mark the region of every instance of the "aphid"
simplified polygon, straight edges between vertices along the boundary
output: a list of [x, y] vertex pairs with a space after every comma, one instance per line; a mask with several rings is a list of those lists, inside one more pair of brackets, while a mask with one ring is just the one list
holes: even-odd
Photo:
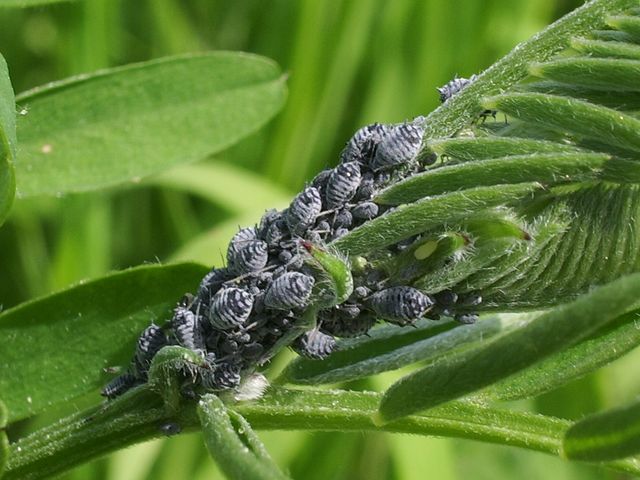
[[171, 322], [173, 332], [179, 345], [192, 350], [205, 350], [205, 343], [201, 323], [201, 317], [189, 309], [190, 303], [190, 298], [185, 296], [174, 310], [174, 315]]
[[270, 225], [266, 231], [264, 238], [269, 247], [276, 247], [280, 245], [280, 243], [284, 241], [288, 233], [286, 230], [286, 225], [283, 220], [279, 219]]
[[369, 171], [363, 175], [363, 176], [359, 187], [354, 197], [355, 200], [369, 200], [375, 194], [376, 188], [373, 175]]
[[340, 164], [334, 169], [329, 178], [325, 190], [325, 194], [326, 204], [328, 208], [335, 208], [344, 204], [354, 196], [360, 184], [361, 179], [361, 175], [359, 163], [354, 161]]
[[255, 361], [261, 356], [264, 351], [263, 345], [257, 342], [247, 343], [243, 348], [242, 353], [243, 358], [247, 360]]
[[265, 212], [261, 218], [260, 222], [256, 230], [257, 237], [264, 239], [265, 236], [268, 229], [271, 225], [282, 217], [281, 213], [274, 209], [270, 209]]
[[350, 318], [337, 310], [330, 315], [324, 316], [320, 316], [321, 322], [320, 327], [322, 331], [336, 337], [354, 337], [364, 335], [375, 325], [376, 321], [375, 316], [369, 313], [363, 313], [354, 318]]
[[217, 364], [211, 369], [200, 369], [201, 384], [205, 389], [214, 390], [230, 389], [239, 385], [240, 381], [240, 371], [241, 369], [239, 365], [223, 362], [218, 364]]
[[211, 301], [209, 316], [210, 321], [214, 328], [225, 330], [233, 328], [242, 325], [250, 316], [253, 305], [253, 296], [245, 290], [233, 287], [229, 287], [218, 291]]
[[375, 170], [383, 169], [396, 166], [410, 162], [416, 157], [420, 150], [422, 139], [424, 132], [424, 117], [418, 117], [414, 121], [407, 123], [392, 126], [379, 143], [370, 166]]
[[458, 93], [467, 86], [474, 81], [478, 77], [475, 75], [473, 75], [468, 79], [460, 77], [455, 77], [445, 85], [437, 89], [440, 95], [440, 101], [443, 103]]
[[167, 339], [165, 334], [161, 328], [153, 324], [152, 324], [143, 331], [138, 340], [135, 356], [135, 363], [136, 373], [145, 378], [150, 365], [153, 358], [160, 349], [167, 344]]
[[135, 376], [130, 373], [126, 373], [111, 380], [101, 391], [101, 395], [109, 399], [113, 399], [123, 394], [130, 389], [135, 386], [138, 382]]
[[251, 240], [238, 247], [233, 259], [233, 264], [230, 263], [230, 268], [236, 273], [240, 275], [261, 270], [266, 266], [268, 259], [268, 247], [267, 243], [261, 240]]
[[225, 268], [213, 268], [202, 280], [198, 288], [198, 292], [197, 296], [199, 300], [208, 302], [211, 298], [224, 282], [228, 280], [231, 276], [230, 272]]
[[332, 236], [332, 240], [336, 240], [346, 235], [350, 231], [346, 228], [337, 228]]
[[242, 248], [247, 242], [257, 239], [257, 234], [256, 229], [252, 227], [247, 227], [239, 230], [231, 239], [228, 247], [227, 254], [227, 261], [230, 266], [235, 265], [235, 258], [240, 248]]
[[305, 230], [315, 222], [316, 218], [322, 209], [322, 202], [320, 192], [314, 187], [308, 187], [299, 194], [293, 200], [286, 212], [286, 221], [288, 226], [292, 233], [299, 235], [303, 234]]
[[332, 336], [324, 333], [317, 328], [306, 332], [296, 339], [292, 345], [293, 349], [300, 355], [313, 359], [323, 359], [327, 357], [335, 350], [336, 342]]
[[364, 202], [357, 205], [351, 210], [352, 214], [355, 219], [363, 221], [370, 220], [374, 218], [378, 215], [379, 209], [378, 204], [371, 202]]
[[455, 304], [458, 300], [458, 295], [450, 290], [444, 290], [434, 295], [437, 306], [451, 306]]
[[477, 322], [479, 318], [477, 314], [458, 314], [454, 316], [454, 320], [460, 323], [465, 324], [472, 324]]
[[341, 154], [341, 162], [345, 163], [355, 161], [365, 164], [369, 162], [379, 141], [387, 130], [387, 126], [378, 123], [374, 123], [363, 127], [356, 131], [355, 133], [347, 143]]
[[325, 169], [316, 175], [312, 181], [311, 185], [319, 190], [323, 190], [330, 176], [334, 169]]
[[434, 302], [429, 296], [414, 288], [405, 286], [393, 287], [382, 290], [372, 295], [369, 300], [369, 304], [373, 311], [383, 319], [399, 325], [404, 325], [412, 323], [419, 318], [423, 317], [426, 312], [433, 306]]
[[264, 300], [264, 304], [268, 307], [280, 310], [289, 310], [293, 308], [305, 308], [308, 304], [315, 281], [313, 277], [297, 272], [287, 272], [274, 280], [269, 286], [266, 292]]
[[345, 209], [341, 209], [334, 215], [333, 224], [333, 228], [348, 228], [352, 225], [353, 221], [353, 217], [350, 211]]
[[354, 290], [353, 294], [356, 299], [363, 299], [370, 295], [371, 291], [370, 289], [365, 286], [359, 286], [354, 289]]
[[318, 222], [316, 226], [316, 230], [322, 233], [329, 233], [331, 229], [330, 225], [327, 221], [323, 220], [323, 221]]

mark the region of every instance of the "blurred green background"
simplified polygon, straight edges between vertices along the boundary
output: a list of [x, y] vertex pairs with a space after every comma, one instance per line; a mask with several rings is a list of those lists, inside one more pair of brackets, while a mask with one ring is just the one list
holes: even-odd
[[[316, 171], [335, 163], [340, 149], [353, 131], [370, 121], [395, 122], [430, 112], [439, 102], [436, 88], [456, 75], [467, 76], [483, 70], [519, 43], [583, 2], [576, 0], [226, 0], [86, 0], [25, 9], [0, 9], [0, 50], [7, 60], [16, 93], [75, 74], [178, 53], [211, 50], [240, 50], [265, 55], [277, 61], [289, 75], [289, 98], [283, 111], [267, 127], [221, 155], [141, 182], [137, 186], [59, 198], [17, 199], [12, 215], [0, 231], [0, 302], [4, 309], [87, 278], [141, 263], [187, 259], [220, 264], [226, 242], [238, 226], [255, 222], [266, 208], [282, 207]], [[570, 479], [625, 478], [593, 467], [571, 465], [544, 455], [464, 441], [385, 435], [282, 432], [265, 432], [262, 437], [279, 464], [295, 478], [316, 479], [364, 478], [369, 479], [486, 479], [539, 478]], [[83, 467], [64, 477], [71, 479], [213, 479], [221, 476], [206, 452], [197, 432], [128, 449]], [[551, 394], [521, 406], [572, 419], [632, 396], [633, 359], [629, 356], [613, 366]], [[353, 388], [376, 388], [399, 375], [392, 373]], [[14, 427], [14, 432], [32, 428], [34, 423]], [[83, 400], [65, 408], [78, 409]], [[42, 424], [51, 418], [40, 418], [33, 421]], [[96, 403], [96, 394], [86, 401]]]

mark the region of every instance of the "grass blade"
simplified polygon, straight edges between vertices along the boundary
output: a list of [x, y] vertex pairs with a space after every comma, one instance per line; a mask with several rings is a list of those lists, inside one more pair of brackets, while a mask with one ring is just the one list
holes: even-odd
[[204, 54], [170, 57], [83, 75], [32, 90], [18, 96], [17, 102], [29, 112], [18, 120], [21, 137], [21, 156], [16, 165], [19, 180], [18, 195], [24, 197], [35, 195], [92, 190], [139, 179], [177, 164], [198, 160], [232, 145], [265, 124], [282, 106], [285, 95], [284, 81], [279, 68], [270, 60], [248, 54], [216, 52]]
[[628, 405], [589, 416], [571, 426], [564, 437], [562, 454], [568, 459], [590, 461], [607, 461], [626, 457], [640, 452], [640, 401], [636, 401]]
[[627, 15], [614, 15], [606, 17], [606, 24], [627, 34], [634, 39], [635, 42], [640, 42], [640, 17]]
[[393, 211], [367, 223], [353, 230], [332, 244], [339, 249], [354, 255], [365, 253], [395, 243], [436, 226], [449, 222], [453, 222], [474, 212], [511, 202], [517, 201], [526, 196], [531, 194], [540, 187], [538, 183], [526, 183], [517, 185], [503, 185], [488, 187], [480, 187], [421, 200], [412, 204], [402, 205]]
[[534, 181], [546, 185], [565, 182], [575, 182], [597, 177], [603, 166], [610, 157], [604, 154], [590, 153], [555, 153], [524, 155], [517, 155], [465, 163], [457, 165], [445, 166], [415, 175], [395, 184], [384, 190], [375, 198], [378, 203], [389, 204], [408, 203], [426, 197], [469, 188], [505, 184], [514, 184]]
[[9, 76], [6, 62], [0, 54], [0, 226], [4, 221], [12, 205], [15, 193], [15, 183], [13, 162], [15, 158], [16, 142], [16, 134], [15, 103], [13, 90]]
[[198, 416], [200, 420], [205, 441], [209, 451], [228, 478], [234, 478], [252, 480], [284, 480], [288, 478], [277, 467], [247, 421], [240, 415], [227, 409], [220, 399], [210, 394], [203, 397], [198, 403]]
[[572, 345], [608, 324], [629, 309], [637, 300], [640, 290], [640, 273], [623, 277], [582, 296], [577, 300], [542, 315], [520, 328], [499, 336], [484, 344], [445, 358], [398, 381], [387, 390], [380, 404], [380, 420], [385, 422], [393, 420], [414, 412], [424, 410], [471, 393], [517, 372], [559, 351]]
[[109, 379], [103, 372], [104, 367], [127, 366], [134, 350], [137, 334], [152, 321], [163, 322], [170, 314], [170, 310], [184, 292], [193, 290], [208, 269], [194, 264], [181, 264], [169, 266], [144, 266], [116, 273], [72, 287], [67, 290], [23, 304], [0, 314], [0, 336], [7, 340], [0, 353], [0, 389], [3, 393], [3, 399], [9, 410], [11, 422], [43, 411], [50, 406], [89, 392], [106, 383]]
[[597, 139], [601, 143], [629, 150], [640, 151], [640, 120], [615, 110], [595, 105], [579, 100], [557, 96], [534, 93], [511, 93], [485, 99], [482, 103], [485, 108], [499, 110], [511, 116], [536, 125], [574, 134], [581, 137]]

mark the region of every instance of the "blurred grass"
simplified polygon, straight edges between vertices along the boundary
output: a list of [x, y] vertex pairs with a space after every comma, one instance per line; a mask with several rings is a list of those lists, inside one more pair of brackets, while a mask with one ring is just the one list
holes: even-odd
[[[180, 53], [210, 50], [242, 50], [273, 57], [289, 74], [290, 96], [282, 113], [260, 132], [214, 159], [203, 159], [212, 175], [212, 192], [225, 189], [224, 173], [232, 169], [240, 193], [231, 201], [202, 194], [202, 182], [181, 181], [179, 187], [157, 180], [126, 190], [18, 201], [7, 223], [0, 231], [0, 303], [4, 308], [114, 269], [183, 256], [208, 262], [217, 257], [236, 225], [258, 220], [261, 211], [278, 205], [262, 205], [265, 192], [291, 197], [315, 172], [336, 162], [339, 151], [352, 132], [369, 121], [394, 122], [429, 112], [439, 103], [435, 89], [456, 75], [467, 76], [484, 69], [520, 42], [583, 2], [576, 0], [394, 0], [335, 0], [329, 3], [312, 0], [241, 0], [233, 3], [222, 0], [87, 0], [31, 8], [0, 10], [0, 50], [7, 60], [16, 92], [77, 73]], [[597, 468], [570, 464], [536, 454], [463, 441], [392, 436], [323, 433], [271, 432], [262, 436], [277, 462], [299, 479], [317, 469], [318, 478], [411, 478], [474, 479], [550, 478], [559, 479], [615, 478]], [[131, 448], [73, 471], [64, 479], [221, 479], [197, 433]], [[629, 356], [586, 378], [541, 398], [531, 404], [544, 413], [575, 417], [638, 394], [638, 366]], [[258, 178], [264, 184], [260, 199], [251, 195], [251, 186]], [[390, 373], [375, 381], [390, 383], [400, 374]], [[224, 167], [216, 178], [216, 164]]]

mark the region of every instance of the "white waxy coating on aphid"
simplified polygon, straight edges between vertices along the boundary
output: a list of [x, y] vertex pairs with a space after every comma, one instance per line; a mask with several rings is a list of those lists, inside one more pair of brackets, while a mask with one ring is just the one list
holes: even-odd
[[253, 297], [248, 291], [233, 287], [229, 287], [218, 291], [211, 301], [209, 316], [210, 321], [213, 326], [222, 330], [227, 330], [244, 324], [250, 315], [253, 305]]
[[383, 137], [379, 143], [371, 163], [371, 167], [376, 170], [393, 167], [410, 162], [416, 157], [421, 148], [424, 131], [424, 119], [419, 117], [412, 122], [392, 126]]
[[313, 224], [319, 214], [322, 210], [322, 202], [319, 190], [314, 187], [308, 187], [296, 196], [290, 205], [286, 213], [286, 222], [291, 232], [297, 235], [303, 234], [305, 230]]
[[316, 359], [322, 359], [327, 357], [332, 353], [336, 346], [336, 341], [332, 336], [322, 332], [316, 328], [305, 333], [295, 341], [295, 350], [300, 354], [309, 358]]
[[264, 300], [265, 306], [275, 309], [284, 310], [289, 310], [293, 308], [303, 308], [308, 305], [313, 286], [315, 282], [314, 277], [297, 272], [287, 272], [274, 280], [269, 286], [266, 292]]
[[354, 161], [340, 164], [333, 170], [325, 187], [325, 197], [327, 208], [335, 208], [344, 204], [354, 196], [360, 184], [361, 176], [359, 163]]
[[252, 227], [247, 227], [239, 230], [232, 238], [229, 244], [227, 251], [227, 262], [229, 265], [233, 265], [237, 254], [239, 249], [243, 247], [247, 242], [255, 240], [257, 237], [256, 229]]
[[231, 267], [235, 273], [239, 275], [251, 272], [256, 272], [264, 268], [268, 260], [268, 247], [267, 243], [261, 240], [251, 240], [253, 241], [248, 241], [243, 245], [239, 246], [235, 255], [233, 264]]
[[433, 299], [415, 288], [403, 286], [398, 286], [379, 291], [372, 296], [369, 301], [371, 307], [382, 319], [402, 325], [412, 323], [427, 313], [434, 303]]

